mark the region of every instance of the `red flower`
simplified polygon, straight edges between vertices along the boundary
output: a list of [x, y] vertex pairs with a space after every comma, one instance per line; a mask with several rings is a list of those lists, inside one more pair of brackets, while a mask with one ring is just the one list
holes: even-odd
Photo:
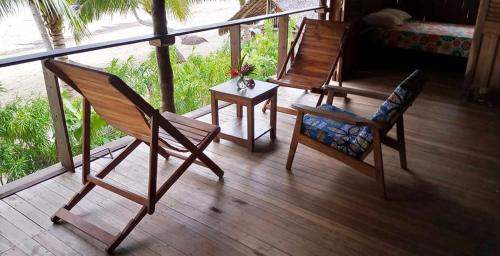
[[229, 74], [230, 72], [231, 77], [235, 77], [240, 75], [240, 73], [237, 69], [233, 68], [231, 68]]
[[471, 47], [471, 42], [467, 41], [464, 41], [462, 45], [462, 49], [467, 50], [469, 50]]

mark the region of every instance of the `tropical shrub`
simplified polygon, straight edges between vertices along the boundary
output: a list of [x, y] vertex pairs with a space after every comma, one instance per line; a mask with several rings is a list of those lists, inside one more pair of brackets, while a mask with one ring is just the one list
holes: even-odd
[[50, 165], [56, 162], [56, 156], [55, 145], [52, 138], [53, 134], [50, 113], [47, 100], [40, 98], [28, 101], [17, 100], [0, 108], [0, 174], [4, 180], [11, 181], [24, 176], [29, 173], [42, 167]]
[[[209, 104], [209, 88], [217, 84], [229, 80], [230, 53], [228, 49], [224, 48], [204, 56], [196, 55], [190, 55], [185, 63], [173, 65], [174, 79], [175, 89], [174, 94], [177, 113], [182, 114], [192, 111], [202, 106]], [[133, 56], [129, 57], [126, 61], [122, 62], [114, 59], [111, 64], [107, 69], [107, 71], [116, 75], [122, 79], [138, 93], [157, 109], [161, 104], [158, 71], [155, 54], [153, 51], [144, 62], [138, 63]], [[172, 64], [176, 62], [175, 49], [171, 53]]]

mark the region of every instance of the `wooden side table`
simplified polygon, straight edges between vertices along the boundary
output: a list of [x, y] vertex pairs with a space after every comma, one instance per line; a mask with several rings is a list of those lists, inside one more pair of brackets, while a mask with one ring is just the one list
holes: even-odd
[[[254, 152], [254, 144], [256, 140], [268, 132], [270, 132], [270, 136], [273, 141], [276, 137], [277, 101], [277, 95], [278, 85], [260, 81], [255, 81], [256, 85], [253, 89], [248, 88], [242, 91], [237, 89], [237, 79], [233, 79], [210, 89], [211, 93], [211, 102], [212, 124], [221, 126], [221, 132], [215, 141], [218, 142], [220, 138], [232, 141], [247, 147], [250, 152]], [[218, 105], [219, 100], [235, 104], [237, 105], [237, 118], [231, 122], [225, 122], [220, 124], [219, 120]], [[254, 107], [258, 104], [269, 99], [271, 102], [270, 120], [269, 124], [262, 122], [255, 122], [254, 111]], [[243, 116], [243, 106], [247, 107], [247, 120], [246, 129], [244, 129]]]

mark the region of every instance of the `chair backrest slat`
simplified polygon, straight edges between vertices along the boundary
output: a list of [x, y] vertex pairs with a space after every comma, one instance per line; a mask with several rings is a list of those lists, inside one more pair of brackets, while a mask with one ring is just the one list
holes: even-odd
[[151, 132], [149, 124], [147, 120], [152, 114], [153, 108], [122, 81], [117, 77], [107, 73], [85, 67], [53, 60], [46, 60], [45, 66], [69, 85], [82, 94], [90, 103], [98, 115], [115, 128], [131, 136], [147, 142], [151, 140]]
[[304, 21], [303, 33], [297, 53], [294, 60], [291, 64], [290, 72], [294, 73], [299, 72], [308, 72], [307, 68], [314, 70], [313, 76], [317, 77], [321, 77], [326, 79], [329, 75], [333, 67], [337, 64], [343, 41], [345, 37], [346, 29], [345, 23], [338, 23], [327, 21], [306, 18]]

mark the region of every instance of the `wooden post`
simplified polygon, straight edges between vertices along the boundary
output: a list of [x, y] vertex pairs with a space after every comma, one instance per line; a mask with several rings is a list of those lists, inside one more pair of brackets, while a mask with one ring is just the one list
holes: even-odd
[[42, 68], [45, 82], [48, 99], [50, 107], [52, 120], [55, 134], [56, 146], [59, 161], [60, 161], [63, 167], [72, 172], [74, 172], [74, 166], [73, 157], [70, 145], [69, 140], [66, 122], [64, 113], [62, 100], [60, 92], [59, 83], [57, 77], [48, 70], [42, 65]]
[[[169, 53], [169, 45], [175, 44], [175, 37], [168, 38], [166, 37], [153, 44], [156, 46], [156, 54], [159, 71], [160, 85], [162, 104], [162, 111], [167, 111], [175, 113], [174, 91], [173, 80], [173, 73]], [[165, 6], [164, 0], [153, 0], [152, 13], [154, 33], [156, 35], [164, 35], [168, 34]]]
[[[325, 9], [320, 10], [316, 11], [318, 12], [318, 19], [322, 20], [326, 20], [326, 13]], [[326, 6], [327, 4], [327, 0], [320, 0], [319, 3], [320, 6]]]
[[278, 18], [278, 36], [279, 34], [278, 41], [278, 73], [286, 63], [287, 56], [288, 50], [288, 39], [289, 21], [289, 17], [290, 16], [286, 15]]
[[342, 21], [343, 4], [344, 0], [330, 0], [330, 1], [329, 20], [334, 21]]
[[[241, 57], [241, 26], [239, 25], [235, 25], [231, 27], [230, 28], [230, 37], [231, 59], [231, 68], [234, 69], [238, 69], [239, 64]], [[243, 115], [242, 108], [241, 104], [236, 106], [236, 111], [237, 117], [242, 117]]]
[[231, 57], [231, 68], [235, 69], [239, 68], [238, 67], [241, 56], [241, 29], [240, 25], [236, 25], [231, 27], [230, 28], [230, 37]]
[[88, 177], [91, 173], [90, 165], [91, 159], [90, 153], [91, 147], [90, 149], [91, 139], [91, 106], [89, 101], [85, 98], [83, 98], [83, 130], [82, 153], [82, 184], [86, 184], [88, 181]]

